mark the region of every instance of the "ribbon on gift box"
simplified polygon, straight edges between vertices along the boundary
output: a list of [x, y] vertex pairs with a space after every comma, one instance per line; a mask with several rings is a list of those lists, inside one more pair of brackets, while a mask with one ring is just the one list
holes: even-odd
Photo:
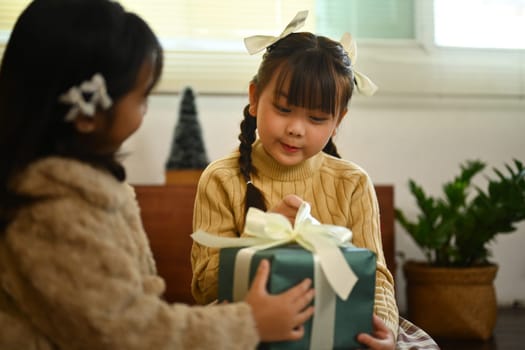
[[203, 231], [197, 231], [191, 235], [194, 240], [203, 245], [215, 248], [244, 247], [237, 253], [234, 269], [233, 301], [243, 300], [249, 285], [249, 264], [256, 251], [296, 242], [314, 255], [314, 277], [316, 292], [316, 300], [314, 306], [314, 316], [311, 338], [311, 348], [315, 349], [318, 344], [326, 346], [328, 341], [332, 341], [335, 315], [335, 292], [343, 301], [347, 299], [357, 281], [357, 277], [345, 259], [339, 247], [347, 246], [352, 237], [352, 233], [348, 228], [334, 225], [320, 224], [311, 214], [310, 205], [304, 201], [298, 210], [293, 227], [290, 222], [285, 216], [275, 213], [268, 213], [255, 208], [250, 208], [247, 214], [244, 232], [247, 236], [236, 238], [213, 235]]
[[340, 226], [321, 224], [311, 216], [310, 205], [304, 201], [298, 210], [293, 227], [286, 217], [277, 213], [268, 213], [252, 207], [248, 210], [244, 232], [248, 237], [235, 238], [212, 235], [203, 231], [197, 231], [190, 236], [197, 242], [208, 247], [220, 248], [249, 246], [246, 250], [257, 251], [295, 242], [318, 256], [321, 268], [334, 292], [343, 300], [347, 299], [353, 287], [357, 281], [357, 277], [347, 263], [339, 248], [346, 245], [352, 239], [352, 233], [348, 228]]

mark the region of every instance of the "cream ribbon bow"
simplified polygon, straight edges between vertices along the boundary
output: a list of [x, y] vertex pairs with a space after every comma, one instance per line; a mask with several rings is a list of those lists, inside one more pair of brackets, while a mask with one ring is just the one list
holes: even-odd
[[298, 210], [293, 228], [285, 216], [275, 213], [267, 213], [255, 208], [249, 208], [246, 218], [245, 232], [249, 237], [234, 238], [230, 237], [221, 237], [201, 231], [196, 231], [191, 236], [195, 241], [206, 246], [217, 248], [249, 246], [254, 249], [261, 250], [289, 243], [296, 242], [304, 248], [317, 255], [322, 269], [328, 282], [334, 291], [342, 300], [346, 300], [357, 281], [357, 277], [348, 264], [338, 246], [345, 246], [351, 239], [352, 233], [348, 228], [339, 226], [321, 224], [310, 215], [310, 205], [304, 201]]
[[360, 93], [366, 96], [372, 96], [378, 89], [377, 85], [376, 85], [365, 75], [361, 73], [354, 68], [357, 60], [357, 48], [356, 43], [353, 39], [352, 34], [345, 32], [340, 41], [341, 44], [349, 56], [351, 62], [351, 66], [354, 73], [354, 78], [356, 83], [357, 89]]
[[296, 15], [280, 35], [276, 37], [270, 36], [257, 35], [245, 38], [244, 43], [247, 50], [251, 55], [257, 53], [273, 44], [279, 40], [283, 38], [292, 33], [303, 26], [308, 15], [308, 11], [304, 10], [297, 13]]

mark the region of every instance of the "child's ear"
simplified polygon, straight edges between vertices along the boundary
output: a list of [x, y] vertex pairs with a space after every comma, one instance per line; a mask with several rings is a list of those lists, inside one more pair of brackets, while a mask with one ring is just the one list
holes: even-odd
[[257, 103], [258, 99], [257, 92], [257, 88], [255, 84], [254, 83], [250, 83], [249, 88], [249, 101], [250, 103], [249, 108], [249, 112], [251, 116], [256, 116], [257, 112]]
[[79, 114], [75, 119], [74, 122], [76, 130], [80, 133], [88, 134], [94, 131], [96, 127], [95, 119], [94, 116], [87, 116], [83, 114]]
[[343, 119], [344, 119], [347, 114], [348, 110], [348, 108], [345, 108], [340, 114], [338, 118], [337, 124], [333, 131], [332, 136], [335, 136]]

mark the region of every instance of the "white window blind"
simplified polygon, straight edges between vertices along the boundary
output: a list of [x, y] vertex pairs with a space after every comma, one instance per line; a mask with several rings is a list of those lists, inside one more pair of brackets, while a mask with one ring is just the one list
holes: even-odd
[[121, 3], [127, 8], [143, 16], [151, 25], [160, 38], [165, 51], [165, 65], [163, 77], [158, 90], [166, 92], [180, 91], [186, 86], [192, 86], [196, 91], [212, 93], [237, 93], [246, 91], [249, 81], [255, 73], [261, 55], [249, 56], [245, 51], [242, 39], [247, 36], [259, 34], [278, 35], [298, 11], [305, 9], [310, 10], [309, 19], [305, 26], [305, 30], [315, 30], [315, 21], [314, 0], [276, 0], [270, 1], [248, 0], [221, 1], [211, 0], [181, 0], [177, 1], [163, 0], [125, 0]]
[[[359, 69], [368, 74], [380, 87], [380, 94], [490, 96], [525, 96], [525, 50], [514, 50], [510, 53], [499, 50], [472, 51], [445, 49], [435, 45], [434, 37], [440, 36], [440, 29], [449, 30], [454, 21], [463, 29], [468, 29], [474, 15], [481, 13], [483, 6], [495, 6], [508, 3], [518, 9], [518, 17], [499, 23], [500, 14], [495, 12], [485, 22], [485, 39], [492, 34], [500, 42], [523, 43], [523, 9], [525, 0], [292, 0], [120, 0], [125, 8], [137, 13], [147, 21], [158, 35], [165, 50], [165, 71], [156, 92], [161, 93], [180, 92], [186, 85], [198, 92], [215, 94], [246, 93], [249, 81], [255, 75], [262, 53], [251, 56], [245, 52], [242, 40], [246, 36], [258, 34], [278, 35], [299, 10], [309, 10], [309, 15], [304, 30], [338, 39], [346, 31], [351, 32], [357, 39], [359, 51]], [[14, 21], [30, 0], [0, 0], [0, 55], [3, 50]], [[441, 12], [439, 3], [447, 3], [453, 7]], [[493, 34], [504, 28], [515, 28], [507, 34]], [[449, 37], [455, 40], [460, 37], [455, 29]], [[440, 25], [435, 16], [444, 18]]]

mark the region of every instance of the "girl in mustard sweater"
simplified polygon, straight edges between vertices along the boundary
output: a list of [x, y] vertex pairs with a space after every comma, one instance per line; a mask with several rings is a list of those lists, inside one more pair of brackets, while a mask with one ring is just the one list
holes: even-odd
[[[243, 231], [247, 208], [252, 207], [281, 213], [293, 220], [298, 207], [303, 200], [311, 204], [313, 216], [322, 223], [349, 227], [353, 233], [353, 244], [374, 251], [377, 255], [376, 294], [375, 300], [374, 335], [360, 335], [360, 341], [372, 348], [393, 349], [398, 330], [398, 311], [395, 299], [393, 278], [386, 266], [381, 240], [378, 205], [372, 182], [364, 170], [352, 162], [340, 159], [332, 139], [347, 113], [347, 106], [354, 89], [368, 95], [374, 94], [376, 88], [370, 80], [356, 71], [354, 67], [355, 46], [350, 35], [345, 35], [341, 43], [306, 32], [292, 33], [303, 24], [306, 14], [300, 12], [279, 37], [261, 40], [261, 36], [244, 41], [251, 54], [266, 49], [258, 71], [249, 86], [249, 103], [245, 108], [239, 137], [240, 145], [237, 152], [211, 163], [203, 173], [198, 186], [194, 215], [194, 231], [201, 230], [221, 236], [238, 237]], [[197, 301], [204, 304], [217, 299], [218, 250], [194, 242], [192, 250], [193, 281], [192, 292]]]

